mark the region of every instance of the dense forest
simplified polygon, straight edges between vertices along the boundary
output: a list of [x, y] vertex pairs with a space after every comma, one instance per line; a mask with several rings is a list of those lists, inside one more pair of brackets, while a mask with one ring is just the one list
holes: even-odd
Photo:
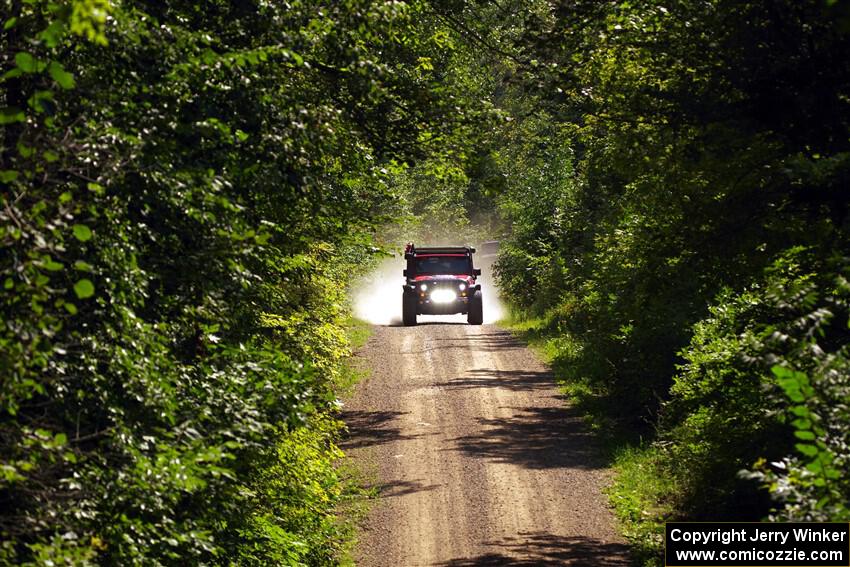
[[498, 215], [509, 224], [498, 267], [502, 291], [529, 336], [541, 339], [574, 399], [589, 412], [599, 431], [613, 436], [620, 477], [611, 495], [630, 534], [651, 553], [659, 546], [662, 520], [848, 520], [850, 516], [850, 412], [850, 304], [850, 216], [850, 7], [846, 2], [773, 0], [754, 2], [555, 2], [539, 4], [517, 31], [494, 12], [487, 28], [504, 38], [501, 49], [511, 55], [498, 98], [515, 119], [488, 153], [503, 182], [491, 189]]
[[502, 240], [497, 277], [517, 329], [543, 344], [567, 390], [601, 435], [611, 437], [618, 479], [610, 495], [627, 531], [651, 562], [663, 519], [850, 520], [850, 215], [850, 4], [840, 0], [698, 1], [498, 0], [159, 2], [123, 0], [0, 0], [0, 313], [0, 565], [338, 564], [352, 538], [346, 512], [356, 490], [340, 463], [338, 395], [349, 355], [347, 294], [352, 280], [406, 237]]

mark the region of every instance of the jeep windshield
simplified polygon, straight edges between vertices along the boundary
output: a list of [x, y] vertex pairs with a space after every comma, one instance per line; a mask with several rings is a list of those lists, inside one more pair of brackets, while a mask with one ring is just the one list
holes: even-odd
[[470, 259], [466, 256], [426, 256], [416, 258], [416, 275], [451, 275], [470, 274], [471, 270]]

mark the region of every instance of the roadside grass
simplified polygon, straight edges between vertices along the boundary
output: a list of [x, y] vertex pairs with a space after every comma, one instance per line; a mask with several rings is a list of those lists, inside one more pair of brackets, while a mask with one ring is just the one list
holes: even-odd
[[636, 565], [648, 567], [659, 567], [663, 565], [664, 525], [671, 515], [673, 509], [668, 499], [675, 491], [675, 487], [668, 477], [662, 473], [663, 456], [653, 444], [635, 446], [623, 445], [614, 453], [611, 465], [615, 473], [615, 480], [606, 492], [620, 525], [621, 532], [632, 545], [633, 559]]
[[[343, 494], [340, 504], [337, 509], [337, 520], [345, 536], [345, 542], [337, 564], [341, 567], [356, 567], [354, 551], [358, 542], [359, 528], [377, 497], [377, 472], [366, 469], [362, 463], [355, 464], [346, 456], [337, 462], [336, 467]], [[370, 372], [357, 357], [356, 351], [364, 346], [372, 333], [371, 325], [364, 320], [351, 316], [345, 322], [346, 333], [352, 354], [343, 364], [334, 388], [340, 398], [347, 398], [351, 396], [357, 384], [368, 377]], [[346, 428], [342, 424], [341, 435], [345, 435]]]
[[378, 494], [375, 472], [364, 469], [360, 464], [356, 465], [345, 457], [337, 465], [337, 470], [343, 490], [343, 496], [337, 508], [337, 519], [345, 536], [345, 542], [337, 564], [341, 567], [356, 567], [354, 552], [357, 545], [361, 526]]
[[372, 333], [371, 324], [366, 321], [353, 316], [350, 316], [346, 325], [348, 338], [352, 349], [356, 350], [364, 346], [366, 342]]
[[550, 317], [531, 317], [513, 311], [498, 323], [529, 346], [552, 368], [561, 391], [582, 414], [600, 445], [600, 449], [614, 472], [614, 478], [606, 493], [619, 523], [619, 530], [631, 544], [634, 564], [648, 567], [663, 566], [663, 543], [664, 523], [673, 514], [672, 496], [678, 493], [675, 484], [664, 472], [663, 463], [664, 456], [659, 448], [631, 431], [620, 426], [603, 391], [591, 384], [575, 361], [579, 359], [583, 346], [581, 341], [558, 328], [556, 322]]
[[345, 321], [346, 334], [352, 354], [343, 364], [334, 385], [335, 390], [340, 398], [345, 398], [351, 396], [357, 383], [369, 377], [369, 369], [362, 365], [355, 352], [365, 345], [372, 332], [370, 323], [352, 316]]

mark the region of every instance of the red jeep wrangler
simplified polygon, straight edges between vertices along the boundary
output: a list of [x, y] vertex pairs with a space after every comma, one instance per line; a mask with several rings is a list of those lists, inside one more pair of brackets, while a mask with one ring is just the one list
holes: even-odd
[[416, 325], [418, 314], [442, 315], [462, 313], [467, 315], [468, 324], [479, 325], [483, 323], [482, 291], [480, 283], [476, 283], [476, 277], [481, 275], [481, 270], [473, 267], [472, 255], [476, 249], [469, 247], [415, 247], [411, 242], [404, 250], [408, 268], [403, 272], [406, 279], [403, 294], [403, 323], [408, 326]]

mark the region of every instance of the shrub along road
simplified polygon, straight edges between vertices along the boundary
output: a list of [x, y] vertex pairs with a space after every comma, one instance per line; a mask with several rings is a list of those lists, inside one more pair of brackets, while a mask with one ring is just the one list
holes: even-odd
[[360, 354], [371, 368], [371, 376], [359, 385], [343, 416], [351, 432], [343, 446], [375, 483], [378, 499], [363, 526], [357, 552], [358, 566], [560, 565], [565, 564], [628, 565], [626, 546], [617, 534], [602, 489], [608, 476], [591, 436], [577, 413], [566, 405], [546, 367], [508, 333], [492, 325], [476, 326], [440, 322], [413, 327], [378, 327]]

